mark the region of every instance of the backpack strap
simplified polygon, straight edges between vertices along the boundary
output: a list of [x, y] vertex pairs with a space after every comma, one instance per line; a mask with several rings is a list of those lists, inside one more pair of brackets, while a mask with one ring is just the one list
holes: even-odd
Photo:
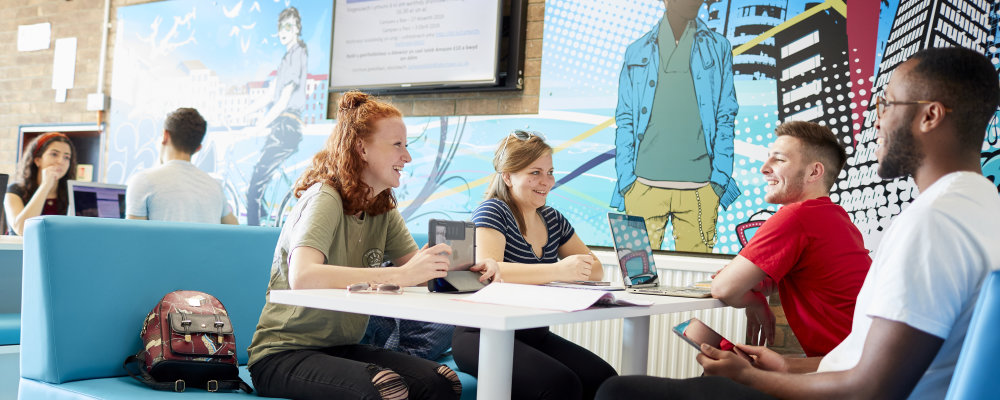
[[[153, 389], [165, 391], [182, 392], [186, 391], [186, 383], [183, 379], [172, 382], [157, 382], [142, 366], [142, 360], [136, 355], [129, 355], [123, 363], [123, 368], [132, 378], [145, 385]], [[210, 380], [204, 389], [210, 392], [243, 390], [246, 393], [253, 393], [253, 389], [241, 379], [238, 378], [234, 380]], [[136, 365], [134, 369], [139, 372], [134, 372], [130, 365]]]

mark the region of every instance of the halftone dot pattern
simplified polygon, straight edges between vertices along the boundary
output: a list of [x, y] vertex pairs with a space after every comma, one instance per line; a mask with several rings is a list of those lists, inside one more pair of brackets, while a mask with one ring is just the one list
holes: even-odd
[[585, 2], [566, 0], [550, 0], [546, 2], [543, 46], [545, 75], [593, 90], [600, 94], [617, 94], [618, 75], [622, 65], [626, 47], [656, 24], [663, 12], [663, 3], [658, 1], [638, 2], [631, 4], [627, 2]]
[[[564, 88], [580, 88], [573, 93], [598, 96], [617, 96], [618, 80], [627, 46], [655, 27], [663, 13], [663, 1], [615, 2], [584, 2], [576, 0], [546, 0], [542, 65], [545, 85]], [[734, 122], [734, 138], [737, 148], [731, 177], [740, 188], [741, 196], [726, 209], [718, 212], [714, 252], [735, 254], [741, 249], [735, 227], [761, 209], [776, 210], [776, 206], [764, 202], [763, 182], [759, 171], [762, 161], [748, 156], [768, 147], [774, 141], [773, 130], [778, 124], [776, 81], [766, 79], [750, 82], [736, 81], [741, 106]], [[610, 238], [604, 213], [596, 211], [593, 206], [557, 189], [548, 201], [572, 221], [579, 235], [589, 244], [604, 242], [593, 238]], [[818, 76], [838, 75], [833, 79], [839, 87], [831, 92], [830, 86], [824, 84], [824, 96], [809, 106], [821, 108], [825, 115], [821, 123], [831, 126], [838, 134], [850, 132], [850, 119], [841, 117], [850, 99], [841, 94], [846, 86], [847, 67], [838, 65], [823, 65]], [[666, 224], [662, 249], [674, 249], [672, 225]], [[598, 167], [614, 176], [614, 165], [609, 162]], [[698, 17], [708, 22], [707, 8], [703, 7]], [[607, 197], [601, 196], [597, 200], [603, 202], [611, 200], [609, 192]], [[740, 150], [750, 148], [751, 153]]]

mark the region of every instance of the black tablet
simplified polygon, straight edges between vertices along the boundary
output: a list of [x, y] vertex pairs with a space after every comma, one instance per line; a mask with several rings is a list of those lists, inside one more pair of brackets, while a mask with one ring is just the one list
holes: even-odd
[[475, 225], [469, 221], [456, 221], [432, 219], [428, 223], [429, 229], [428, 233], [429, 247], [442, 243], [448, 244], [453, 250], [449, 261], [449, 270], [446, 277], [434, 279], [428, 282], [428, 289], [433, 292], [474, 292], [487, 284], [479, 281], [481, 274], [477, 272], [469, 271], [470, 266], [475, 265]]

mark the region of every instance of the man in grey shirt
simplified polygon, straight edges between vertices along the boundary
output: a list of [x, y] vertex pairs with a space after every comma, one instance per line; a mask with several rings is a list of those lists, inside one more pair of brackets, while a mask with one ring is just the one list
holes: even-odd
[[239, 224], [226, 199], [220, 183], [191, 163], [192, 154], [199, 150], [206, 131], [206, 121], [194, 108], [180, 108], [169, 114], [164, 123], [164, 130], [160, 145], [160, 166], [136, 173], [129, 179], [126, 194], [126, 215], [128, 219], [141, 219], [189, 222]]

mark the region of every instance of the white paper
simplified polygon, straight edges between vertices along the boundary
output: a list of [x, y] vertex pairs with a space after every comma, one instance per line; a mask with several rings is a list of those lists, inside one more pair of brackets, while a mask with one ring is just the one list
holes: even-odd
[[20, 52], [41, 50], [48, 49], [51, 38], [51, 24], [46, 22], [32, 25], [22, 25], [18, 26], [18, 33], [17, 48]]
[[55, 41], [52, 88], [55, 89], [69, 89], [74, 87], [75, 67], [75, 61], [77, 45], [77, 38], [62, 38]]
[[59, 88], [55, 89], [55, 96], [54, 101], [58, 103], [64, 103], [66, 100], [67, 93], [67, 89], [62, 88]]
[[493, 283], [467, 297], [458, 299], [464, 301], [515, 306], [564, 311], [576, 311], [588, 308], [596, 304], [650, 306], [653, 302], [638, 300], [616, 298], [614, 293], [608, 292], [543, 286], [506, 283]]

